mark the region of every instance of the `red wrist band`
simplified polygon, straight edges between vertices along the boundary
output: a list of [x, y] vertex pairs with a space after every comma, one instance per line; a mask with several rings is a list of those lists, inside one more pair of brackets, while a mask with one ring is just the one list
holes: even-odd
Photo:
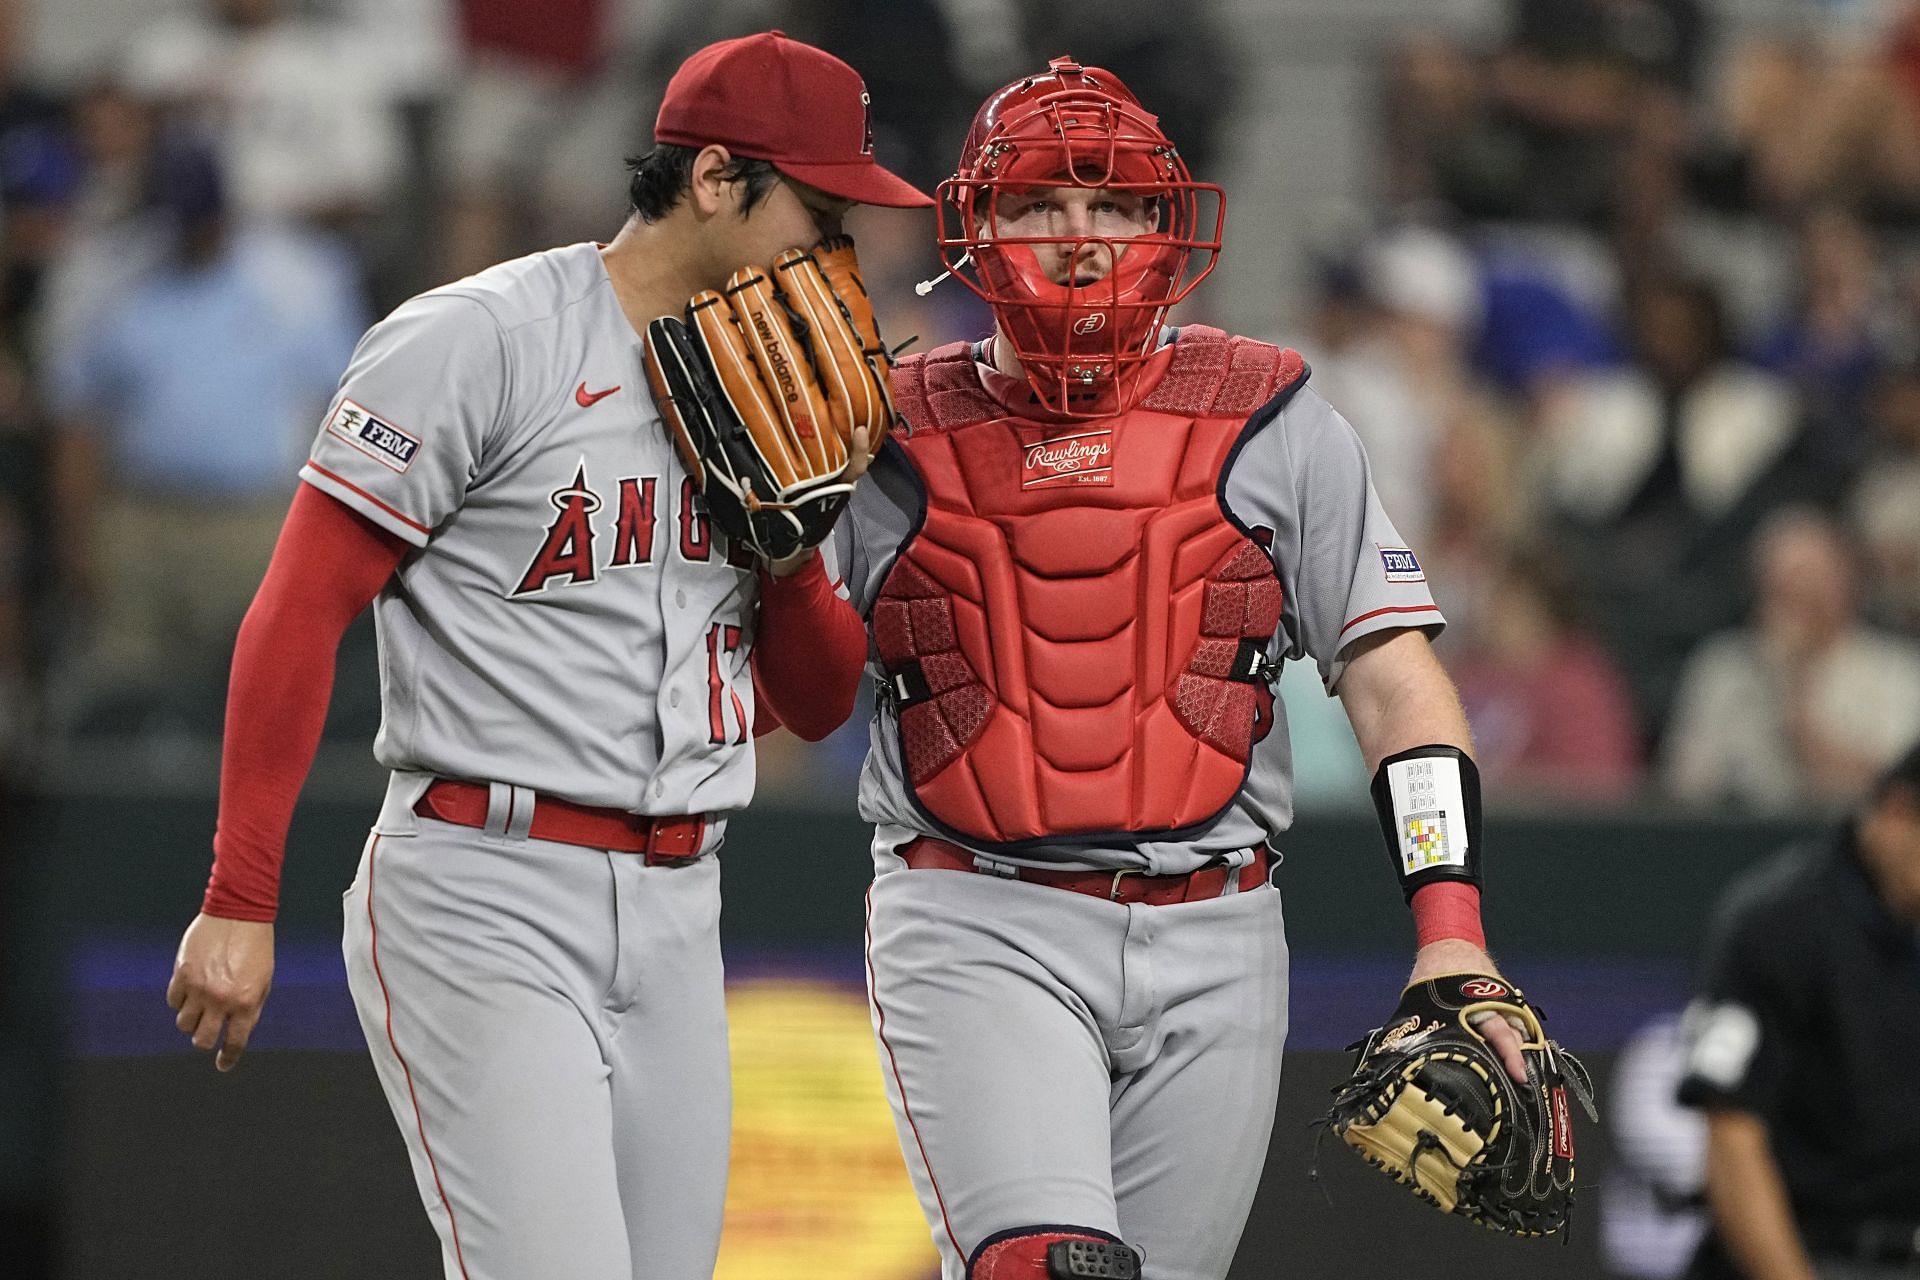
[[1422, 887], [1414, 893], [1410, 905], [1415, 922], [1417, 946], [1423, 947], [1433, 942], [1451, 938], [1461, 939], [1484, 949], [1486, 944], [1480, 909], [1481, 895], [1479, 888], [1461, 881], [1440, 881]]

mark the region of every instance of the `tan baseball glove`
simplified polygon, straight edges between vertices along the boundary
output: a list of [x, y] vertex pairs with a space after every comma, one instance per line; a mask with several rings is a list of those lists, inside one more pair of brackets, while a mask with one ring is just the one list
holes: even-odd
[[[1574, 1139], [1570, 1099], [1597, 1123], [1590, 1078], [1582, 1064], [1545, 1035], [1538, 1012], [1504, 979], [1478, 974], [1456, 974], [1418, 982], [1407, 989], [1390, 1021], [1359, 1042], [1355, 1074], [1339, 1088], [1327, 1119], [1332, 1129], [1372, 1164], [1442, 1210], [1518, 1236], [1548, 1235], [1567, 1222], [1574, 1194]], [[1484, 1013], [1507, 1018], [1521, 1028], [1526, 1083], [1513, 1080], [1474, 1024]]]
[[726, 533], [770, 560], [786, 558], [823, 541], [854, 487], [847, 475], [854, 429], [865, 427], [869, 452], [877, 450], [896, 417], [889, 390], [891, 363], [857, 267], [853, 241], [842, 235], [809, 250], [788, 250], [771, 267], [737, 270], [721, 292], [703, 291], [689, 302], [683, 318], [661, 317], [648, 324], [644, 352], [649, 383], [686, 467], [702, 488], [711, 516]]

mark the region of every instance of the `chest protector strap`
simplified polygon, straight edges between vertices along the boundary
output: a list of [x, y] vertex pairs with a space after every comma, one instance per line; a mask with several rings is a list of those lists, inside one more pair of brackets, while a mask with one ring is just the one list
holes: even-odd
[[1227, 517], [1220, 497], [1222, 469], [1256, 409], [1305, 380], [1298, 354], [1195, 326], [1182, 330], [1156, 387], [1127, 414], [1093, 421], [1042, 421], [1017, 416], [986, 393], [965, 343], [902, 361], [895, 370], [895, 399], [913, 429], [896, 439], [925, 489], [924, 519], [904, 545], [879, 592], [871, 617], [913, 800], [939, 831], [987, 848], [1174, 837], [1212, 822], [1244, 784], [1254, 741], [1271, 712], [1269, 647], [1282, 613], [1282, 591], [1268, 555]]

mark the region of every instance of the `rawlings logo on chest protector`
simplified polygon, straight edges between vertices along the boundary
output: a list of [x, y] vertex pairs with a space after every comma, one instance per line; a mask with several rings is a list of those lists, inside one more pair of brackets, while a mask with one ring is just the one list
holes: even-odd
[[1113, 433], [1111, 428], [1049, 438], [1025, 447], [1022, 484], [1025, 489], [1052, 484], [1112, 485]]
[[915, 430], [897, 441], [924, 485], [926, 511], [883, 583], [870, 620], [885, 669], [910, 795], [934, 829], [985, 847], [1143, 837], [1199, 829], [1230, 804], [1245, 780], [1254, 742], [1272, 720], [1270, 648], [1281, 613], [1281, 587], [1266, 552], [1229, 519], [1220, 502], [1220, 475], [1252, 412], [1304, 372], [1293, 353], [1199, 330], [1174, 352], [1159, 386], [1137, 409], [1096, 424], [1047, 424], [1016, 418], [985, 396], [964, 346], [902, 362], [895, 375], [896, 400]]

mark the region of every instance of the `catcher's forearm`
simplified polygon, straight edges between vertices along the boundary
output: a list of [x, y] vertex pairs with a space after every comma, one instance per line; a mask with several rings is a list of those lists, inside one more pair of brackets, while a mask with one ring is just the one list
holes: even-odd
[[1787, 1193], [1771, 1148], [1767, 1127], [1762, 1120], [1746, 1112], [1714, 1111], [1708, 1117], [1707, 1191], [1720, 1239], [1729, 1254], [1751, 1280], [1818, 1280], [1794, 1224]]
[[1470, 752], [1471, 738], [1467, 720], [1451, 681], [1421, 631], [1399, 630], [1366, 637], [1356, 643], [1338, 691], [1370, 773], [1389, 755], [1425, 744], [1448, 744]]
[[1422, 946], [1444, 938], [1462, 938], [1485, 947], [1479, 920], [1479, 889], [1481, 872], [1480, 795], [1478, 773], [1469, 754], [1471, 733], [1454, 687], [1421, 631], [1400, 629], [1366, 637], [1355, 643], [1338, 690], [1364, 755], [1375, 772], [1371, 788], [1389, 855], [1415, 916]]

